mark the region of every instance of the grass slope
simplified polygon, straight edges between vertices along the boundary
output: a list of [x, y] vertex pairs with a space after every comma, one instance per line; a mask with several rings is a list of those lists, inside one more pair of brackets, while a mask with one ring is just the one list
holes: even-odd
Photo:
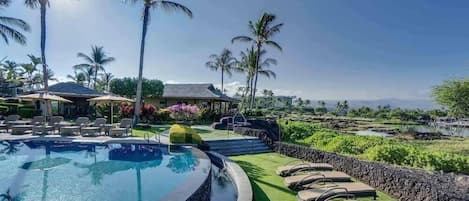
[[[265, 154], [257, 154], [229, 157], [234, 161], [240, 165], [247, 174], [250, 179], [256, 201], [296, 201], [296, 192], [292, 191], [284, 186], [282, 177], [276, 175], [275, 171], [278, 166], [281, 166], [290, 161], [295, 160], [294, 158], [288, 157], [275, 153], [269, 153]], [[392, 201], [396, 200], [381, 192], [378, 192], [378, 200], [383, 201]], [[372, 198], [369, 197], [365, 198], [357, 198], [361, 201], [368, 200], [372, 200]]]
[[153, 126], [153, 127], [149, 129], [137, 128], [132, 129], [132, 136], [137, 137], [144, 137], [145, 133], [150, 133], [150, 137], [154, 136], [155, 133], [159, 133], [164, 131], [170, 128], [170, 125], [160, 125], [156, 126]]

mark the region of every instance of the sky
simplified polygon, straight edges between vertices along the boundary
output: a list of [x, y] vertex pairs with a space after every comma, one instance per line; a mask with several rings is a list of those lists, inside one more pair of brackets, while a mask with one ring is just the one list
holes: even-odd
[[[211, 71], [205, 67], [209, 55], [221, 52], [223, 48], [230, 48], [236, 56], [250, 45], [242, 43], [230, 43], [234, 36], [249, 34], [247, 25], [250, 20], [255, 21], [264, 12], [274, 13], [277, 17], [277, 23], [285, 23], [281, 31], [274, 39], [283, 47], [283, 52], [267, 47], [268, 56], [278, 60], [278, 65], [270, 68], [277, 74], [277, 79], [260, 78], [258, 89], [272, 89], [276, 95], [293, 95], [314, 100], [367, 100], [391, 98], [404, 99], [431, 99], [431, 88], [445, 80], [469, 77], [469, 1], [405, 0], [382, 1], [368, 0], [355, 1], [337, 0], [175, 0], [191, 9], [194, 15], [193, 20], [181, 13], [169, 13], [160, 9], [152, 10], [151, 23], [148, 32], [143, 76], [147, 78], [161, 80], [167, 83], [209, 83], [220, 84], [220, 73]], [[89, 53], [92, 45], [103, 46], [107, 54], [117, 59], [105, 68], [117, 77], [136, 77], [138, 72], [139, 53], [142, 18], [142, 5], [128, 5], [119, 0], [51, 0], [51, 6], [47, 14], [47, 62], [61, 82], [66, 80], [66, 76], [73, 73], [72, 66], [83, 62], [76, 56], [78, 52]], [[13, 5], [0, 11], [0, 15], [20, 18], [28, 22], [32, 28], [31, 32], [24, 34], [28, 37], [27, 45], [23, 46], [13, 42], [7, 45], [0, 40], [0, 56], [20, 63], [27, 62], [27, 54], [40, 55], [40, 11], [23, 7], [23, 0], [13, 0]], [[230, 95], [245, 82], [245, 76], [235, 73], [231, 78], [226, 78], [225, 85]]]

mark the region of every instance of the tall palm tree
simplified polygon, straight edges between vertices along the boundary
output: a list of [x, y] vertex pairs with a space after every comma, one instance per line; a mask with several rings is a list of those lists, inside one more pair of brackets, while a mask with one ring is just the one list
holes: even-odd
[[[45, 53], [46, 39], [46, 15], [47, 7], [50, 7], [50, 3], [49, 0], [25, 0], [24, 2], [26, 6], [32, 9], [40, 8], [41, 26], [41, 57], [43, 69], [43, 72], [48, 72]], [[48, 77], [47, 73], [43, 73], [43, 78], [44, 84], [43, 82], [44, 89], [47, 93], [48, 89]]]
[[[4, 16], [0, 16], [0, 35], [4, 40], [6, 44], [9, 44], [9, 40], [11, 39], [15, 41], [20, 44], [25, 45], [26, 43], [26, 37], [19, 31], [14, 28], [19, 28], [20, 30], [29, 32], [30, 30], [30, 26], [24, 21], [20, 19], [16, 18], [8, 17]], [[0, 10], [1, 8], [9, 6], [9, 5], [11, 1], [9, 0], [0, 0]]]
[[[126, 0], [124, 1], [132, 4], [136, 4], [138, 2], [142, 2], [144, 7], [143, 12], [143, 19], [141, 40], [140, 53], [139, 70], [137, 86], [136, 103], [135, 108], [140, 108], [142, 91], [142, 81], [143, 65], [145, 48], [145, 44], [148, 26], [150, 22], [150, 9], [155, 9], [160, 7], [168, 11], [181, 11], [191, 18], [192, 18], [192, 11], [183, 5], [175, 2], [163, 0]], [[134, 123], [135, 125], [138, 121], [140, 109], [136, 109], [134, 113]]]
[[[241, 59], [238, 63], [238, 68], [237, 66], [236, 71], [246, 73], [247, 80], [246, 87], [247, 91], [246, 92], [246, 97], [249, 89], [255, 91], [255, 76], [258, 75], [264, 76], [268, 78], [276, 78], [276, 73], [268, 69], [272, 65], [276, 65], [277, 61], [271, 58], [267, 58], [263, 60], [263, 58], [266, 53], [265, 49], [258, 53], [252, 46], [250, 50], [249, 48], [246, 52], [241, 52]], [[252, 103], [255, 98], [251, 92], [249, 98], [249, 102]], [[253, 108], [254, 104], [250, 104], [249, 108]], [[260, 63], [256, 61], [261, 60]]]
[[80, 64], [73, 66], [76, 68], [88, 68], [92, 69], [94, 78], [94, 82], [93, 89], [98, 89], [96, 87], [98, 80], [97, 81], [98, 72], [104, 70], [104, 65], [106, 65], [116, 60], [114, 59], [116, 58], [107, 56], [103, 49], [103, 47], [96, 46], [92, 46], [92, 51], [89, 57], [87, 54], [81, 53], [81, 52], [77, 54], [77, 57], [84, 59], [86, 63]]
[[68, 78], [72, 80], [76, 83], [83, 86], [85, 81], [87, 80], [86, 75], [85, 77], [85, 73], [78, 69], [74, 69], [74, 74], [72, 75], [67, 75], [67, 79]]
[[[273, 25], [276, 18], [276, 16], [268, 13], [264, 13], [258, 20], [258, 21], [254, 23], [251, 21], [249, 21], [249, 28], [252, 36], [237, 36], [232, 39], [232, 43], [236, 42], [236, 41], [252, 43], [255, 48], [256, 46], [256, 52], [261, 52], [264, 45], [270, 46], [282, 51], [282, 47], [276, 42], [272, 40], [272, 37], [280, 31], [280, 29], [283, 25], [283, 23]], [[251, 98], [251, 108], [253, 107], [255, 96], [257, 86], [258, 70], [256, 70], [254, 81], [254, 86], [251, 90], [251, 96], [254, 98]], [[260, 67], [260, 54], [257, 55], [256, 63], [255, 67], [256, 69]]]
[[222, 94], [224, 91], [224, 76], [225, 72], [228, 76], [232, 77], [232, 72], [230, 71], [234, 70], [237, 64], [237, 59], [232, 56], [232, 52], [231, 51], [227, 49], [223, 49], [223, 50], [220, 54], [220, 55], [213, 54], [208, 57], [213, 60], [206, 63], [206, 66], [210, 69], [214, 71], [221, 71], [221, 88]]

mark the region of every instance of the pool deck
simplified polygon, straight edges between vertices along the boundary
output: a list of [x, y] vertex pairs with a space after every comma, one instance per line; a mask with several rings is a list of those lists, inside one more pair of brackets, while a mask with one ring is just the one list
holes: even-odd
[[9, 133], [0, 133], [0, 141], [28, 140], [32, 140], [55, 141], [65, 141], [85, 143], [127, 143], [150, 144], [169, 144], [169, 138], [164, 136], [159, 135], [159, 139], [155, 138], [146, 139], [139, 137], [123, 137], [115, 138], [107, 136], [97, 136], [93, 137], [89, 136], [83, 137], [85, 136], [73, 136], [51, 135], [41, 135], [43, 136], [29, 134], [19, 135], [12, 135]]

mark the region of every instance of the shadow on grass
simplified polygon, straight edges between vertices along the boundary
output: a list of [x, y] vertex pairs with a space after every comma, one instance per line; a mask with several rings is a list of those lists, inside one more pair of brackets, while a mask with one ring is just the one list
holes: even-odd
[[266, 193], [258, 184], [262, 184], [270, 187], [275, 189], [277, 191], [281, 191], [291, 195], [295, 197], [296, 193], [290, 190], [285, 187], [276, 185], [272, 183], [259, 179], [260, 178], [267, 176], [272, 176], [268, 174], [267, 174], [265, 169], [262, 168], [252, 163], [245, 161], [239, 161], [235, 160], [236, 163], [242, 167], [242, 168], [246, 173], [251, 181], [252, 186], [255, 198], [256, 201], [268, 201], [269, 199]]

